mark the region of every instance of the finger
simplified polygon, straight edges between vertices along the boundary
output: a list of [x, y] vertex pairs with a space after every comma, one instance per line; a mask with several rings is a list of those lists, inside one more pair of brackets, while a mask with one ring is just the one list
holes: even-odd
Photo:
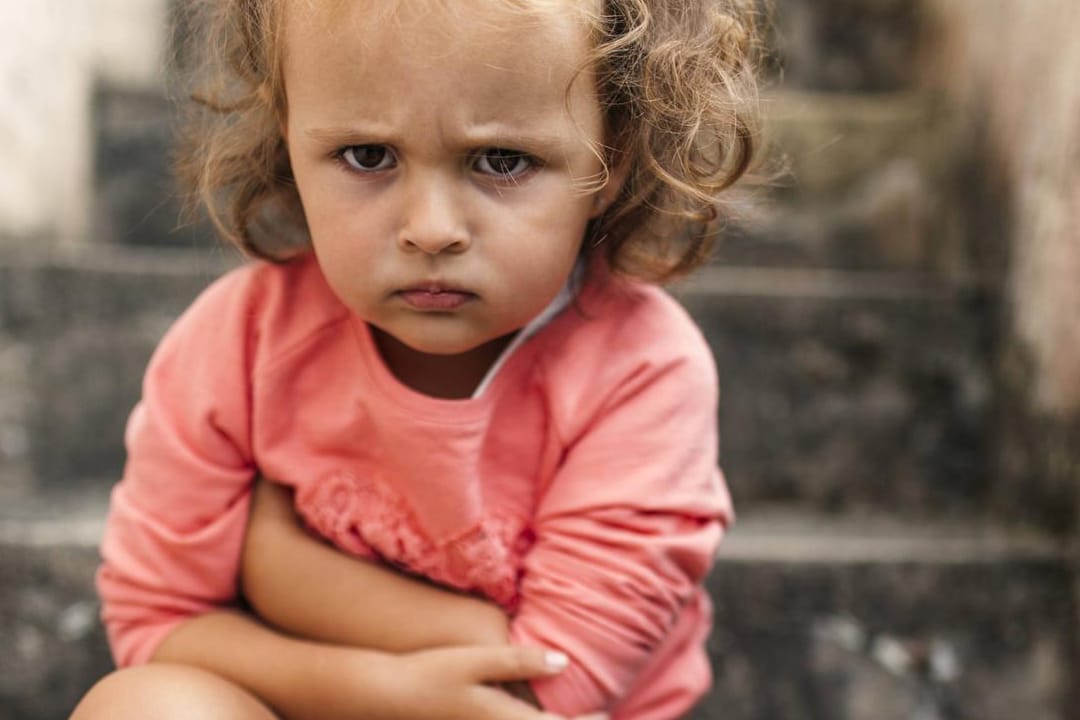
[[532, 647], [501, 646], [463, 648], [468, 654], [465, 660], [468, 675], [475, 681], [487, 683], [507, 682], [554, 675], [564, 671], [569, 664], [569, 658], [561, 652]]
[[499, 718], [499, 720], [567, 720], [565, 717], [540, 710], [526, 702], [495, 688], [482, 688], [485, 692], [484, 712], [483, 717]]

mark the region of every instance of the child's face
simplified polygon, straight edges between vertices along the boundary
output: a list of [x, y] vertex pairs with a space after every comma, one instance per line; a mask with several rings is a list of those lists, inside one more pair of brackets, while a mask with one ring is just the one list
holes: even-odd
[[588, 143], [602, 143], [602, 120], [590, 73], [573, 78], [587, 50], [587, 29], [569, 1], [563, 11], [524, 15], [491, 2], [411, 2], [400, 2], [392, 15], [369, 9], [383, 3], [292, 3], [285, 19], [285, 86], [288, 99], [286, 133], [291, 161], [319, 264], [334, 291], [358, 315], [417, 351], [441, 354], [462, 353], [515, 331], [546, 306], [566, 280], [578, 255], [586, 224], [599, 210], [598, 195], [583, 192], [579, 185], [597, 177], [603, 167]]

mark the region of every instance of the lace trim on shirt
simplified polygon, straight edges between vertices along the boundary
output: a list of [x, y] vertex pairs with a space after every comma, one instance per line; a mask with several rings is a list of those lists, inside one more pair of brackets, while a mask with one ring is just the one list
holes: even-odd
[[341, 470], [297, 489], [296, 509], [312, 529], [341, 549], [363, 558], [378, 559], [402, 570], [462, 591], [481, 593], [511, 613], [516, 608], [521, 561], [532, 540], [523, 520], [509, 515], [490, 515], [441, 547], [429, 539], [420, 527], [404, 498], [386, 483], [360, 479], [350, 472]]

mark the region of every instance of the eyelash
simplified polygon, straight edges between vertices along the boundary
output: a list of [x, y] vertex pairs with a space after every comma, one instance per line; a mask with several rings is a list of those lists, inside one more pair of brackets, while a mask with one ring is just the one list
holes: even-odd
[[[492, 147], [483, 149], [472, 156], [472, 169], [480, 174], [497, 182], [515, 184], [542, 166], [539, 159], [527, 153], [507, 148]], [[375, 173], [391, 169], [396, 166], [396, 158], [392, 149], [384, 145], [372, 144], [346, 146], [335, 151], [334, 155], [347, 171], [361, 175]], [[356, 160], [356, 151], [382, 150], [384, 154], [374, 167], [366, 167]], [[494, 156], [502, 160], [515, 160], [515, 169], [523, 160], [526, 166], [513, 172], [497, 172], [490, 162]], [[492, 172], [479, 170], [476, 166], [484, 160]], [[389, 158], [390, 164], [384, 167], [381, 166]]]

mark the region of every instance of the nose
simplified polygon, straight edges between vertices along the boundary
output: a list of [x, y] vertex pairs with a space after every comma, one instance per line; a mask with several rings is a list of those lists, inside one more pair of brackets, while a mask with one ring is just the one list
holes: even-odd
[[471, 243], [469, 231], [461, 203], [455, 196], [452, 179], [435, 177], [413, 178], [406, 190], [405, 205], [399, 235], [399, 246], [407, 252], [421, 252], [432, 255], [448, 252], [458, 253], [466, 251]]

